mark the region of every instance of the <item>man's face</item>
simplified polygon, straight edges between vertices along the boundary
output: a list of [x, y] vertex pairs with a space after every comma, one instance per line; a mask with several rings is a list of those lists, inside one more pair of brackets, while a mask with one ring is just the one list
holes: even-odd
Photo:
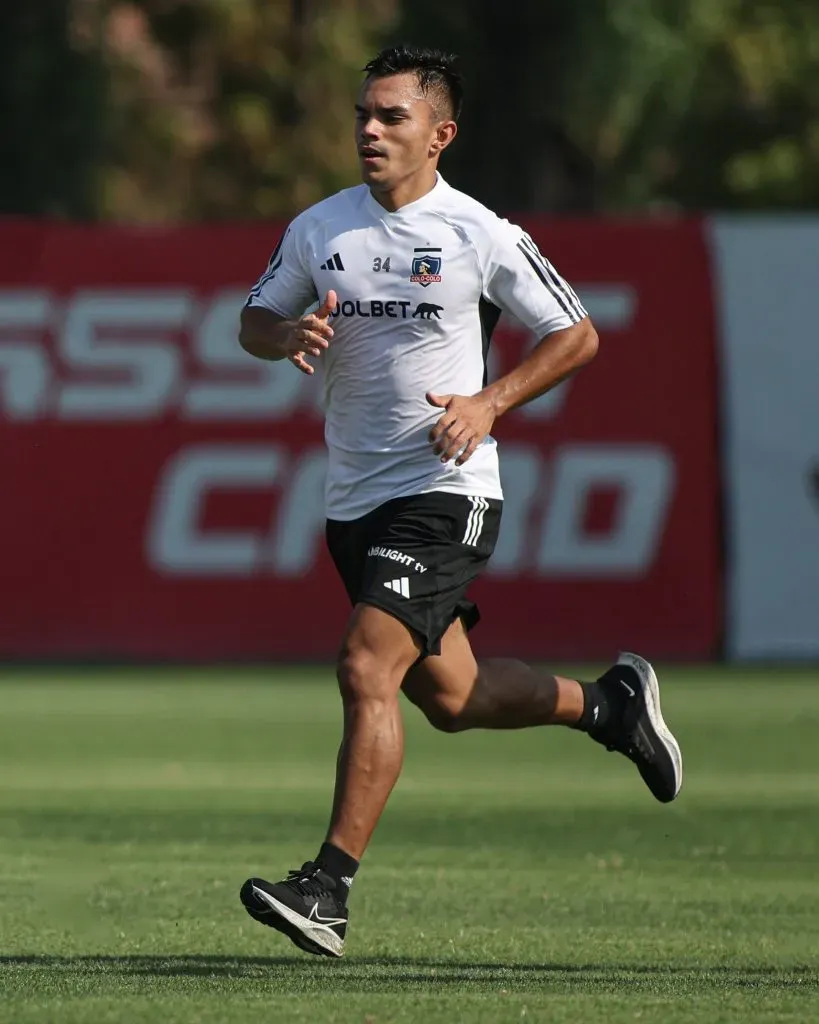
[[363, 181], [375, 190], [388, 191], [421, 169], [438, 156], [441, 122], [432, 105], [422, 94], [415, 74], [410, 72], [382, 78], [368, 78], [363, 85], [356, 106], [356, 139]]

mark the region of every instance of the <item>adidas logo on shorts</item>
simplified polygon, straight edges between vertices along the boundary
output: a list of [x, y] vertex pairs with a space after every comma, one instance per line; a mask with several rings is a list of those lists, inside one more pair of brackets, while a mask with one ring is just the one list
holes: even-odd
[[401, 578], [392, 580], [384, 583], [385, 587], [406, 598], [410, 598], [409, 577], [403, 577]]

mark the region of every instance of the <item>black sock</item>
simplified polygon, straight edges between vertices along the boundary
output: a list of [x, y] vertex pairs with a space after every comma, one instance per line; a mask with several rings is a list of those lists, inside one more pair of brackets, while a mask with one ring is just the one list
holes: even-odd
[[323, 842], [315, 862], [336, 882], [338, 896], [345, 904], [355, 875], [359, 866], [359, 862], [339, 848], [329, 842]]
[[587, 733], [591, 730], [605, 727], [612, 719], [617, 720], [620, 716], [627, 700], [629, 691], [623, 687], [623, 680], [633, 683], [631, 694], [639, 684], [635, 671], [627, 666], [618, 665], [611, 668], [595, 682], [580, 683], [584, 696], [584, 707], [580, 718], [574, 727]]
[[584, 704], [581, 716], [574, 728], [587, 732], [591, 730], [605, 726], [610, 716], [610, 706], [605, 692], [598, 682], [580, 682], [584, 699]]

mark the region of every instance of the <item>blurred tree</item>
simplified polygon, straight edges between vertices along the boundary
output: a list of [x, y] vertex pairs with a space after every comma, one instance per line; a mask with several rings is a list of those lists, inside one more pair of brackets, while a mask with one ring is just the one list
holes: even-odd
[[780, 0], [766, 3], [747, 0], [731, 3], [721, 0], [732, 20], [723, 23], [717, 40], [703, 59], [691, 108], [676, 135], [678, 155], [667, 193], [683, 206], [709, 208], [819, 208], [819, 4], [814, 0]]
[[468, 90], [461, 135], [442, 168], [453, 183], [500, 210], [614, 211], [691, 208], [819, 208], [819, 1], [811, 0], [539, 0], [452, 0], [433, 6], [402, 0], [39, 0], [0, 8], [0, 212], [141, 221], [284, 216], [358, 179], [350, 109], [366, 60], [383, 44], [405, 39], [462, 52]]
[[360, 70], [378, 44], [380, 30], [395, 17], [390, 0], [135, 0], [113, 3], [107, 19], [116, 121], [112, 158], [103, 204], [107, 216], [126, 219], [271, 217], [290, 213], [358, 180], [356, 156], [352, 140], [352, 99], [361, 80]]
[[819, 205], [819, 176], [815, 172], [819, 150], [819, 4], [814, 0], [592, 0], [577, 3], [519, 0], [463, 0], [431, 8], [405, 3], [393, 36], [461, 51], [469, 86], [462, 137], [447, 158], [455, 182], [492, 205], [515, 209], [614, 210], [672, 207], [799, 207]]
[[40, 0], [36, 3], [10, 3], [0, 6], [0, 213], [80, 218], [91, 218], [96, 212], [98, 167], [104, 155], [105, 68], [99, 50], [99, 22], [80, 0]]

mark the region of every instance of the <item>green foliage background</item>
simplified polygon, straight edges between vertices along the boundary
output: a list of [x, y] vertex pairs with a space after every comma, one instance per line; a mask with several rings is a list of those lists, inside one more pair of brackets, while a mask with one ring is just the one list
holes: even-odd
[[706, 209], [804, 209], [819, 204], [819, 5], [813, 0], [512, 0], [450, 0], [437, 6], [402, 0], [41, 0], [36, 4], [5, 5], [0, 15], [0, 213], [143, 222], [284, 216], [357, 179], [350, 113], [364, 63], [381, 45], [403, 40], [448, 48], [460, 53], [469, 88], [461, 135], [443, 165], [452, 182], [499, 209], [606, 212]]

